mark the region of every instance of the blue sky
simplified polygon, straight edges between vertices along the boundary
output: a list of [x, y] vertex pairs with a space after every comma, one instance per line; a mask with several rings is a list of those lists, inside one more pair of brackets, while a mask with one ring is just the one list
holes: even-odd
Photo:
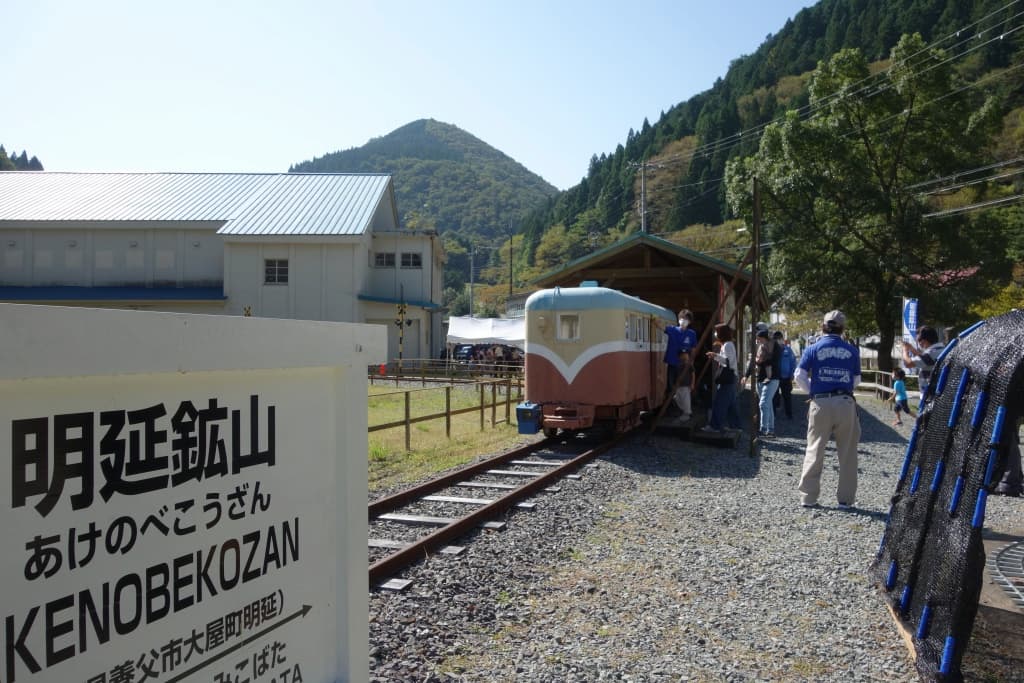
[[8, 152], [26, 150], [51, 171], [284, 171], [293, 163], [366, 143], [416, 119], [432, 118], [458, 126], [505, 153], [561, 189], [575, 185], [586, 172], [591, 155], [610, 152], [647, 118], [653, 124], [664, 110], [710, 87], [734, 58], [752, 52], [811, 0], [535, 1], [444, 0], [409, 2], [177, 0], [170, 2], [103, 0], [8, 0], [4, 4], [4, 40], [0, 42], [0, 80], [5, 90], [0, 137]]

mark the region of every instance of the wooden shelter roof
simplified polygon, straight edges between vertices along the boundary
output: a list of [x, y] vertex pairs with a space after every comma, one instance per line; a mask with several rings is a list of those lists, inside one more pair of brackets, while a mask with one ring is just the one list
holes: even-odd
[[[738, 298], [752, 278], [751, 271], [649, 234], [636, 233], [611, 245], [569, 263], [536, 279], [533, 284], [544, 288], [578, 286], [582, 281], [593, 280], [602, 286], [612, 288], [675, 311], [684, 306], [690, 308], [695, 314], [710, 313], [716, 308], [719, 277], [723, 278], [726, 287], [736, 278], [735, 289]], [[762, 287], [760, 294], [761, 310], [767, 310], [767, 296]]]

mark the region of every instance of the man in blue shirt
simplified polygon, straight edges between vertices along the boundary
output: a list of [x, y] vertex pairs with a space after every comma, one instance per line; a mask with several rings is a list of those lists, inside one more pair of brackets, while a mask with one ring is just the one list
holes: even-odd
[[674, 392], [674, 399], [681, 412], [680, 421], [688, 421], [691, 416], [691, 398], [690, 394], [691, 374], [691, 353], [697, 342], [696, 332], [690, 328], [693, 318], [692, 312], [683, 308], [678, 315], [678, 326], [667, 325], [663, 329], [666, 336], [666, 349], [664, 361], [667, 365], [667, 389], [670, 395]]
[[782, 355], [780, 363], [779, 390], [775, 396], [776, 407], [781, 403], [788, 419], [793, 419], [792, 400], [793, 379], [796, 367], [796, 359], [793, 351], [781, 330], [776, 330], [773, 335], [776, 344], [780, 345]]
[[851, 508], [855, 500], [857, 487], [858, 444], [861, 431], [853, 390], [861, 381], [859, 349], [842, 338], [845, 327], [845, 316], [840, 310], [833, 310], [824, 316], [822, 328], [823, 336], [804, 351], [794, 376], [795, 382], [811, 396], [808, 414], [807, 444], [799, 487], [803, 507], [817, 507], [824, 455], [831, 433], [835, 436], [839, 469], [837, 500], [840, 508]]

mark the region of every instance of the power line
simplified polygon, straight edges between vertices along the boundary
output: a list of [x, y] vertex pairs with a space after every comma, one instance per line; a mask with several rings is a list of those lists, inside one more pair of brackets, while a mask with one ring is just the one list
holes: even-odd
[[906, 191], [930, 185], [957, 179], [963, 176], [972, 175], [979, 172], [996, 169], [1024, 162], [1024, 157], [1017, 157], [1017, 158], [998, 162], [988, 165], [958, 172], [939, 178], [925, 181], [903, 187]]
[[1002, 205], [1016, 203], [1024, 200], [1024, 194], [1019, 194], [1010, 197], [1002, 198], [978, 203], [923, 215], [922, 218], [934, 218], [960, 214], [982, 209], [990, 208]]
[[1024, 168], [1011, 172], [983, 178], [940, 188], [925, 192], [918, 193], [916, 196], [931, 196], [945, 194], [967, 187], [1012, 177], [1019, 175], [1024, 174]]
[[[884, 83], [884, 78], [896, 68], [908, 65], [914, 71], [909, 77], [919, 77], [938, 67], [966, 56], [1023, 29], [1023, 24], [1001, 31], [999, 35], [936, 62], [933, 52], [946, 42], [976, 28], [969, 36], [949, 47], [951, 51], [981, 38], [991, 31], [1000, 28], [1024, 15], [1024, 11], [1017, 12], [988, 26], [982, 25], [1022, 1], [1013, 0], [1002, 7], [973, 22], [934, 41], [882, 71], [868, 76], [795, 110], [801, 119], [810, 120], [840, 99], [854, 97], [866, 93], [868, 98], [884, 93], [894, 86]], [[707, 157], [731, 150], [747, 141], [755, 142], [769, 125], [782, 121], [783, 116], [698, 146], [691, 150], [661, 157], [656, 161], [627, 162], [630, 166], [641, 169], [642, 174], [681, 163], [691, 162], [699, 156]], [[641, 224], [645, 226], [647, 215], [689, 206], [719, 187], [723, 178], [671, 186], [663, 189], [679, 189], [698, 186], [703, 187], [710, 183], [716, 184], [683, 203], [656, 210], [646, 207], [646, 178], [642, 177], [641, 198]], [[917, 106], [921, 108], [1015, 71], [1024, 65], [1019, 63], [1008, 69], [973, 82]], [[856, 128], [847, 134], [879, 130], [882, 125], [908, 113], [904, 111], [871, 123], [870, 127]], [[624, 188], [619, 192], [607, 197], [599, 194], [599, 200], [614, 201], [623, 196], [630, 188]], [[927, 55], [924, 59], [913, 62], [919, 55]]]
[[[1020, 0], [1014, 1], [976, 21], [949, 34], [943, 38], [933, 42], [899, 62], [876, 74], [866, 77], [827, 96], [814, 103], [809, 104], [795, 110], [802, 119], [808, 120], [839, 98], [856, 96], [871, 89], [866, 86], [851, 92], [849, 88], [874, 80], [880, 80], [895, 68], [909, 63], [916, 56], [928, 52], [929, 59], [922, 60], [913, 66], [922, 66], [931, 58], [930, 51], [934, 49], [950, 38], [957, 36], [1018, 3]], [[659, 158], [657, 163], [662, 165], [680, 163], [691, 161], [698, 156], [708, 157], [721, 152], [728, 151], [744, 142], [744, 138], [760, 135], [768, 125], [781, 121], [780, 117], [745, 130], [740, 131], [699, 146], [689, 152]], [[963, 57], [990, 44], [1022, 29], [1024, 25], [1002, 32], [1000, 35], [910, 75], [919, 76], [938, 66]], [[954, 48], [981, 37], [995, 26], [978, 31], [972, 36], [953, 46]], [[957, 93], [987, 80], [983, 79], [968, 86], [951, 92], [947, 96]], [[875, 96], [888, 90], [891, 86], [880, 87], [868, 96]], [[1019, 12], [1000, 22], [1003, 23], [1024, 16], [1024, 12]]]

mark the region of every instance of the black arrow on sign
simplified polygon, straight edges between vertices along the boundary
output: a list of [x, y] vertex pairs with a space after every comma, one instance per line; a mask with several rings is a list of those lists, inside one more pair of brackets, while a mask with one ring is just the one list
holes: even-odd
[[194, 673], [212, 664], [272, 631], [283, 626], [289, 622], [297, 618], [306, 616], [312, 608], [310, 605], [304, 605], [301, 609], [256, 633], [214, 656], [184, 672], [168, 680], [166, 683], [176, 683], [183, 680]]

